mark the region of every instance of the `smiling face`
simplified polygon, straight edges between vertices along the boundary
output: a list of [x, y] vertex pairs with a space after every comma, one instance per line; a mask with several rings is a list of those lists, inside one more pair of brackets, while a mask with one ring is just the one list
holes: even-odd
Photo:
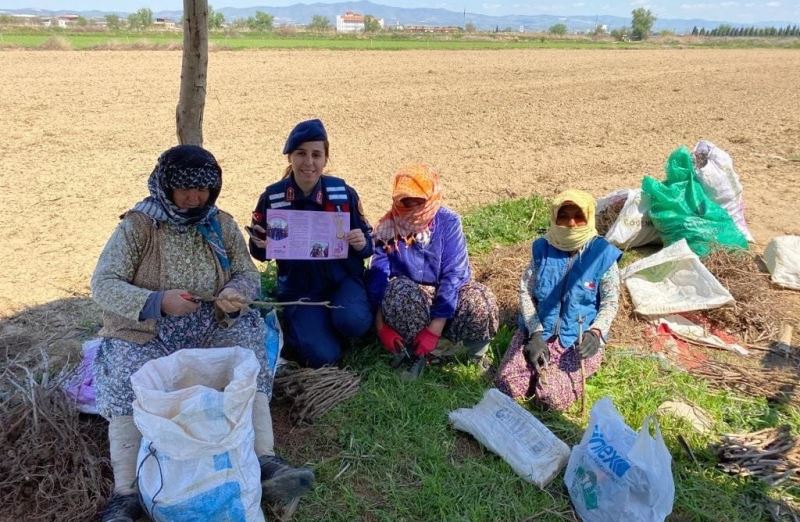
[[208, 203], [210, 195], [210, 188], [192, 188], [188, 189], [172, 189], [172, 199], [174, 204], [182, 211], [198, 208], [202, 208]]
[[571, 228], [587, 225], [587, 220], [581, 208], [571, 202], [565, 202], [558, 210], [556, 221], [556, 225]]
[[313, 190], [322, 174], [328, 159], [327, 147], [325, 141], [309, 141], [301, 144], [293, 151], [289, 155], [289, 159], [294, 177], [295, 181], [302, 191], [307, 195]]

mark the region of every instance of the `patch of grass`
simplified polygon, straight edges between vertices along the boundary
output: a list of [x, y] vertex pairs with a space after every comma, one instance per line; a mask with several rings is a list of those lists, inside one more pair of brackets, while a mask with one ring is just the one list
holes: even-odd
[[464, 215], [462, 221], [470, 252], [473, 257], [489, 251], [496, 245], [509, 245], [529, 241], [544, 231], [548, 222], [548, 205], [545, 199], [539, 196], [533, 195], [528, 197], [515, 199], [482, 207], [471, 211]]
[[[363, 381], [358, 395], [321, 418], [313, 438], [318, 446], [340, 449], [321, 453], [307, 446], [297, 455], [316, 471], [319, 485], [301, 503], [295, 520], [574, 520], [570, 500], [565, 488], [563, 471], [544, 491], [520, 479], [504, 461], [449, 425], [447, 415], [453, 409], [474, 406], [492, 384], [480, 375], [477, 365], [460, 362], [428, 368], [417, 381], [403, 381], [380, 346], [374, 343], [357, 347], [345, 357], [344, 364], [358, 371]], [[702, 407], [714, 421], [713, 433], [696, 433], [685, 421], [666, 415], [658, 419], [673, 460], [672, 468], [676, 491], [673, 515], [676, 520], [766, 521], [765, 499], [786, 496], [800, 500], [800, 490], [792, 485], [772, 489], [757, 481], [732, 477], [717, 469], [713, 445], [723, 433], [752, 431], [787, 423], [795, 433], [800, 432], [800, 412], [795, 408], [712, 388], [703, 380], [664, 366], [660, 360], [609, 346], [604, 364], [587, 383], [587, 405], [609, 395], [628, 425], [635, 429], [666, 400], [683, 401]], [[537, 195], [476, 209], [462, 216], [469, 247], [473, 256], [486, 252], [498, 244], [506, 245], [531, 240], [547, 220], [545, 200]], [[577, 403], [565, 412], [547, 412], [529, 404], [528, 408], [570, 447], [580, 441], [588, 421]], [[496, 367], [505, 352], [516, 327], [503, 324], [492, 343], [491, 353]], [[692, 461], [677, 441], [682, 434], [698, 461]], [[625, 253], [627, 263], [651, 253], [637, 250]], [[274, 280], [274, 273], [264, 280]]]

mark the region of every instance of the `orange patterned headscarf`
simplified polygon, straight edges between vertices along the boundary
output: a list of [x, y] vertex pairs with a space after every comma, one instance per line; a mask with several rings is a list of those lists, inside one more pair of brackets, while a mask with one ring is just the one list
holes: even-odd
[[[381, 218], [376, 227], [375, 238], [379, 246], [389, 247], [397, 241], [404, 240], [408, 243], [412, 243], [416, 235], [425, 233], [442, 203], [438, 173], [432, 166], [422, 163], [407, 166], [397, 171], [394, 175], [392, 185], [392, 209]], [[400, 202], [406, 198], [418, 198], [426, 200], [424, 204], [413, 208], [406, 208]]]

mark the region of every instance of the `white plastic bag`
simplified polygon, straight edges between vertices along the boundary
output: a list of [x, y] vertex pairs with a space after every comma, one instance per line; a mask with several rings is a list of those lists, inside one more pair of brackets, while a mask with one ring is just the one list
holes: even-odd
[[684, 238], [654, 254], [629, 265], [623, 272], [622, 277], [629, 291], [636, 312], [643, 315], [665, 315], [674, 313], [715, 308], [734, 303], [734, 299], [731, 295], [708, 270], [689, 246]]
[[649, 206], [646, 200], [643, 200], [641, 189], [622, 189], [611, 193], [597, 201], [597, 207], [596, 214], [603, 212], [610, 206], [622, 203], [622, 207], [617, 218], [609, 228], [604, 237], [611, 243], [623, 249], [632, 248], [649, 244], [662, 242], [660, 236], [649, 217]]
[[700, 140], [695, 146], [693, 151], [698, 181], [702, 184], [707, 195], [729, 213], [737, 227], [749, 242], [755, 241], [746, 223], [744, 213], [744, 204], [743, 189], [738, 176], [733, 168], [733, 161], [728, 153], [706, 140]]
[[449, 413], [449, 419], [454, 428], [471, 434], [482, 444], [509, 464], [517, 474], [527, 481], [543, 488], [557, 475], [564, 466], [569, 456], [569, 447], [529, 412], [523, 408], [512, 399], [495, 388], [486, 391], [481, 401], [474, 407], [455, 410]]
[[[588, 425], [581, 442], [573, 448], [565, 475], [565, 482], [576, 511], [584, 522], [598, 522], [635, 521], [639, 522], [662, 521], [671, 513], [674, 499], [674, 481], [671, 471], [671, 456], [663, 440], [657, 421], [646, 418], [638, 434], [625, 424], [610, 399], [606, 397], [598, 401], [592, 408]], [[655, 437], [651, 436], [649, 431], [651, 422], [655, 427]]]
[[763, 257], [768, 269], [772, 275], [772, 281], [776, 284], [788, 288], [796, 290], [800, 290], [800, 236], [787, 235], [773, 238], [766, 247]]
[[139, 491], [152, 521], [214, 520], [260, 522], [265, 519], [260, 506], [261, 495], [260, 468], [254, 449], [252, 410], [259, 364], [252, 351], [239, 347], [226, 348], [185, 349], [147, 363], [130, 377], [136, 398], [133, 404], [134, 420], [143, 437], [137, 461]]

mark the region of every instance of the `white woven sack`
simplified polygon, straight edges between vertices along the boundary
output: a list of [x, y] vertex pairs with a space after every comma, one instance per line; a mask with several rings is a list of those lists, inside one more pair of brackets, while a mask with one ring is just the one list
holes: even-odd
[[763, 257], [768, 269], [772, 275], [772, 281], [777, 285], [796, 290], [800, 290], [800, 236], [790, 235], [774, 237], [766, 247]]
[[696, 144], [693, 152], [696, 158], [700, 156], [707, 159], [707, 163], [702, 167], [696, 169], [698, 180], [702, 185], [707, 195], [729, 213], [737, 227], [749, 242], [754, 242], [753, 238], [745, 220], [744, 209], [743, 187], [733, 167], [733, 161], [728, 153], [706, 140], [701, 140]]
[[631, 295], [635, 311], [643, 315], [660, 315], [721, 307], [735, 302], [731, 295], [708, 270], [689, 246], [684, 238], [654, 254], [630, 265], [622, 272], [622, 277]]
[[260, 366], [253, 352], [240, 347], [225, 348], [183, 349], [165, 357], [150, 361], [130, 377], [136, 398], [133, 404], [134, 420], [143, 437], [137, 461], [138, 486], [145, 507], [151, 520], [162, 522], [178, 520], [239, 520], [247, 522], [264, 522], [264, 516], [260, 506], [261, 495], [260, 468], [255, 452], [252, 410]]
[[649, 216], [649, 203], [643, 199], [641, 189], [622, 189], [613, 192], [598, 200], [596, 214], [600, 213], [607, 207], [624, 200], [625, 202], [618, 217], [608, 230], [604, 237], [611, 243], [623, 249], [633, 248], [653, 243], [661, 243], [661, 237]]
[[481, 401], [474, 407], [455, 410], [449, 413], [449, 419], [454, 428], [469, 433], [483, 445], [506, 461], [518, 475], [527, 481], [543, 488], [554, 478], [566, 464], [570, 453], [569, 447], [529, 412], [523, 408], [512, 399], [495, 388], [486, 391]]

